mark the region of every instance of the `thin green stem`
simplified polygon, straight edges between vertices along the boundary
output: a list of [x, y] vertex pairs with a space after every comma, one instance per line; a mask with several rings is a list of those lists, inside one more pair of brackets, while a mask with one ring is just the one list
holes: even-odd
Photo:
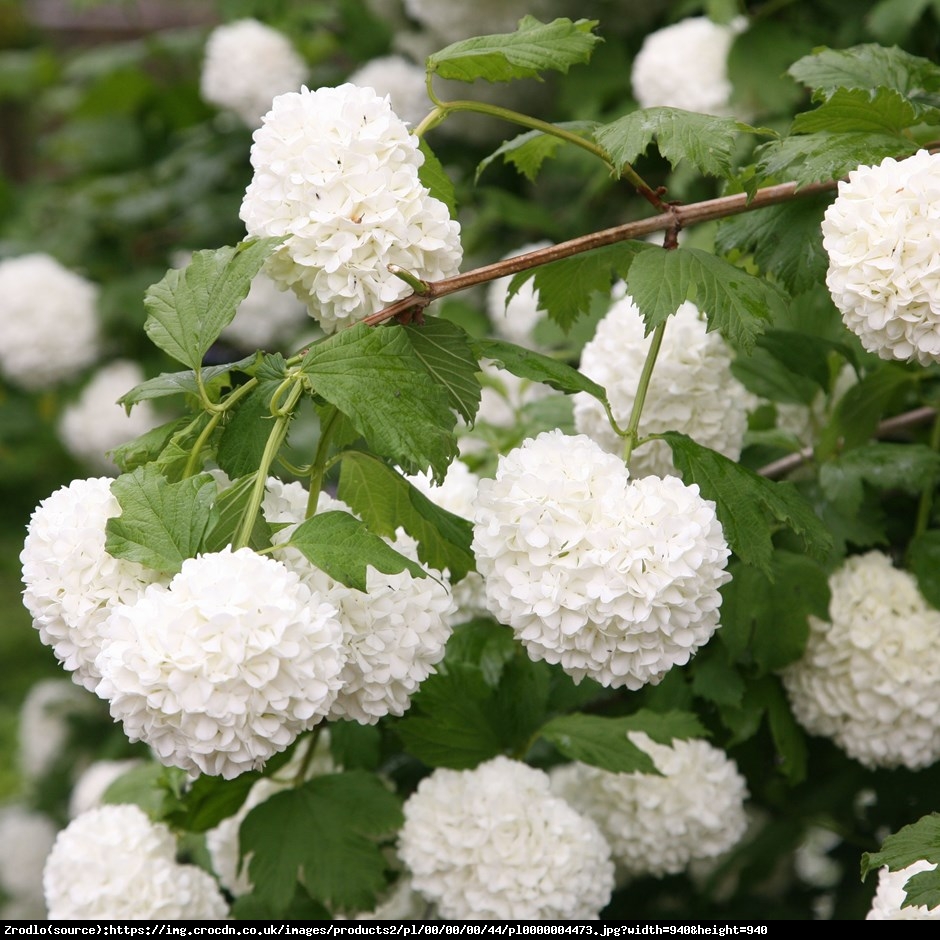
[[224, 414], [223, 410], [212, 413], [209, 420], [191, 449], [183, 473], [183, 477], [188, 478], [194, 475], [201, 469], [200, 456], [203, 448]]
[[297, 771], [294, 777], [293, 785], [296, 787], [304, 783], [314, 756], [319, 741], [322, 724], [318, 724], [312, 730], [309, 736], [304, 743], [305, 750]]
[[328, 412], [325, 418], [321, 418], [320, 436], [310, 472], [309, 494], [306, 514], [308, 518], [315, 514], [326, 469], [326, 460], [332, 435], [336, 428], [340, 413], [335, 406], [329, 406]]
[[642, 412], [655, 365], [663, 339], [666, 325], [666, 320], [657, 326], [653, 332], [650, 345], [638, 383], [636, 394], [626, 430], [623, 457], [625, 463], [629, 463], [631, 455], [639, 440], [638, 430]]
[[[934, 480], [930, 480], [924, 487], [919, 498], [914, 534], [915, 539], [925, 533], [929, 526], [932, 512], [935, 486]], [[930, 448], [936, 452], [940, 451], [940, 413], [934, 417], [929, 442]]]

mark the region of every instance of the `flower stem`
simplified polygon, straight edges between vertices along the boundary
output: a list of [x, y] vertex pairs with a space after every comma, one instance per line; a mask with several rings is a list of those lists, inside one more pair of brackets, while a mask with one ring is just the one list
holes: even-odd
[[663, 321], [654, 329], [650, 344], [639, 380], [638, 385], [626, 431], [623, 455], [624, 462], [628, 464], [633, 451], [639, 440], [638, 432], [641, 416], [655, 364], [662, 342], [667, 321]]
[[331, 405], [328, 409], [325, 418], [321, 418], [320, 436], [310, 472], [309, 492], [306, 516], [308, 518], [315, 514], [326, 468], [326, 458], [330, 440], [337, 424], [340, 413], [336, 407]]

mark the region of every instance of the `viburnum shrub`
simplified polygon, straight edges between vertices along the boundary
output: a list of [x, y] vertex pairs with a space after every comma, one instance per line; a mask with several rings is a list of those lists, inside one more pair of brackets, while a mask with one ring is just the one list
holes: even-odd
[[[701, 17], [620, 44], [617, 25], [567, 17], [546, 0], [544, 20], [521, 14], [516, 30], [465, 38], [469, 5], [407, 1], [401, 46], [358, 85], [325, 66], [328, 43], [293, 42], [246, 18], [212, 34], [200, 87], [245, 174], [223, 224], [243, 236], [192, 250], [143, 292], [150, 367], [119, 402], [148, 419], [139, 436], [110, 450], [117, 475], [72, 478], [34, 508], [20, 556], [25, 603], [39, 636], [85, 696], [95, 695], [141, 758], [61, 830], [44, 871], [49, 917], [622, 919], [647, 917], [940, 916], [940, 766], [940, 521], [933, 497], [940, 473], [940, 142], [940, 65], [900, 48], [866, 42], [834, 49], [754, 16]], [[109, 352], [84, 316], [95, 288], [40, 255], [0, 261], [17, 342], [0, 353], [0, 371], [13, 387], [48, 392]], [[79, 459], [114, 432], [92, 433], [98, 379], [62, 402], [70, 451]], [[427, 100], [422, 118], [396, 114], [394, 84], [420, 65], [401, 58], [436, 36], [444, 47], [423, 55]], [[768, 57], [778, 72], [765, 96], [738, 93], [745, 62]], [[800, 882], [811, 842], [822, 850], [842, 889]], [[503, 139], [479, 155], [452, 130], [473, 119]], [[539, 94], [498, 97], [531, 79], [545, 80], [561, 113], [548, 113]], [[55, 312], [64, 327], [38, 346], [28, 332]], [[899, 5], [880, 3], [872, 22], [886, 35]], [[300, 303], [310, 316], [290, 332]]]

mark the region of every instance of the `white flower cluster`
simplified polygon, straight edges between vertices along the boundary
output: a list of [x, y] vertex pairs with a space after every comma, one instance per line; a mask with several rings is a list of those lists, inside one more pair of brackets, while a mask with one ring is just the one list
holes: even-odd
[[884, 359], [917, 360], [922, 366], [940, 361], [940, 267], [936, 262], [940, 241], [935, 208], [940, 200], [940, 155], [921, 150], [906, 159], [885, 158], [879, 166], [861, 166], [849, 173], [848, 181], [839, 182], [837, 197], [826, 211], [822, 224], [823, 246], [829, 258], [826, 284], [846, 326], [859, 337], [864, 347]]
[[250, 128], [257, 128], [277, 95], [298, 90], [306, 79], [308, 67], [286, 36], [277, 30], [249, 17], [216, 27], [208, 37], [200, 80], [200, 91], [205, 102], [232, 111]]
[[328, 334], [408, 295], [412, 289], [388, 269], [391, 264], [421, 279], [436, 280], [457, 274], [462, 257], [458, 223], [450, 219], [447, 208], [422, 185], [417, 171], [425, 159], [405, 124], [372, 89], [348, 85], [279, 95], [255, 135], [250, 157], [254, 172], [240, 209], [249, 235], [287, 237], [267, 263], [266, 270], [278, 284], [291, 287]]
[[[495, 279], [488, 287], [486, 295], [487, 311], [495, 332], [502, 338], [519, 345], [532, 349], [540, 349], [531, 336], [534, 329], [545, 313], [540, 306], [539, 294], [534, 285], [534, 279], [527, 280], [517, 292], [509, 300], [509, 287], [512, 280], [512, 276]], [[549, 247], [551, 242], [541, 241], [527, 244], [504, 256], [502, 260], [507, 260], [516, 256]]]
[[921, 872], [934, 870], [937, 864], [922, 860], [892, 873], [886, 866], [879, 871], [878, 885], [869, 911], [866, 916], [866, 920], [940, 920], [940, 905], [929, 909], [924, 906], [914, 906], [902, 907], [905, 900], [905, 884], [912, 876]]
[[[343, 646], [348, 657], [340, 678], [341, 687], [331, 707], [328, 717], [352, 719], [363, 724], [373, 724], [386, 715], [401, 716], [408, 708], [413, 695], [443, 657], [456, 607], [448, 582], [440, 572], [429, 571], [429, 576], [417, 577], [406, 570], [390, 575], [368, 567], [366, 592], [344, 586], [310, 563], [298, 550], [288, 547], [275, 554], [305, 582], [315, 586], [337, 609], [343, 632]], [[286, 484], [271, 478], [263, 510], [268, 521], [297, 524], [304, 519], [308, 493], [299, 483]], [[320, 493], [317, 511], [336, 510], [352, 512], [346, 504]], [[415, 545], [402, 534], [390, 545], [416, 562]], [[277, 532], [275, 541], [282, 544], [290, 538], [293, 524]]]
[[217, 920], [227, 918], [228, 907], [214, 879], [196, 866], [176, 863], [176, 841], [165, 825], [152, 823], [142, 810], [134, 805], [108, 805], [93, 810], [78, 817], [59, 833], [45, 864], [43, 883], [50, 920]]
[[114, 474], [118, 468], [107, 455], [112, 449], [147, 432], [159, 423], [159, 417], [151, 402], [145, 400], [134, 405], [129, 414], [117, 400], [132, 388], [144, 381], [145, 376], [139, 364], [128, 360], [117, 360], [100, 368], [85, 387], [77, 400], [66, 407], [60, 420], [59, 429], [60, 436], [67, 450], [97, 473]]
[[828, 622], [809, 616], [810, 635], [803, 657], [782, 671], [783, 680], [796, 718], [810, 733], [829, 737], [849, 755], [869, 768], [903, 766], [916, 771], [940, 759], [940, 649], [940, 613], [925, 602], [912, 575], [896, 568], [885, 554], [875, 551], [850, 557], [829, 579], [831, 594]]
[[325, 717], [338, 693], [345, 659], [337, 610], [278, 561], [245, 548], [205, 554], [185, 561], [168, 586], [152, 585], [134, 603], [114, 606], [106, 622], [105, 638], [96, 662], [102, 676], [96, 694], [109, 700], [111, 716], [122, 721], [129, 740], [147, 742], [162, 762], [188, 770], [231, 778], [259, 766]]
[[73, 379], [99, 355], [98, 290], [96, 285], [64, 267], [49, 255], [36, 253], [0, 261], [0, 333], [4, 337], [0, 347], [0, 373], [19, 387], [33, 391]]
[[[706, 322], [695, 304], [686, 301], [668, 321], [645, 401], [639, 432], [641, 436], [668, 430], [679, 431], [735, 461], [740, 455], [747, 426], [747, 412], [757, 401], [731, 373], [733, 351], [717, 331], [706, 332]], [[592, 340], [584, 346], [579, 367], [583, 373], [605, 388], [615, 420], [623, 427], [628, 422], [650, 343], [639, 309], [628, 294], [617, 300], [600, 323]], [[624, 443], [611, 427], [602, 404], [585, 392], [574, 395], [575, 429], [597, 441], [606, 451], [622, 453]], [[629, 461], [632, 474], [641, 476], [676, 474], [670, 448], [664, 441], [654, 441], [635, 449]]]
[[414, 888], [437, 906], [441, 916], [448, 919], [596, 919], [609, 900], [613, 886], [613, 867], [608, 846], [596, 825], [551, 793], [546, 773], [500, 756], [466, 772], [439, 768], [422, 781], [404, 806], [405, 821], [399, 836], [399, 856], [409, 870]]
[[388, 97], [393, 111], [408, 125], [416, 125], [429, 113], [431, 106], [427, 90], [425, 69], [401, 55], [393, 54], [375, 58], [367, 62], [348, 77], [348, 82], [359, 87], [371, 88], [381, 97]]
[[56, 838], [56, 827], [48, 817], [19, 804], [6, 804], [0, 808], [0, 846], [4, 847], [0, 855], [0, 899], [0, 920], [45, 919], [46, 913], [42, 884], [43, 866]]
[[72, 673], [73, 681], [94, 692], [101, 675], [95, 661], [100, 649], [104, 624], [115, 604], [133, 604], [149, 585], [162, 580], [157, 573], [135, 562], [114, 558], [105, 551], [107, 519], [121, 514], [120, 504], [110, 491], [111, 477], [74, 480], [43, 500], [32, 514], [20, 559], [25, 587], [23, 598], [43, 643], [51, 647], [64, 668]]
[[746, 27], [746, 21], [742, 16], [728, 24], [719, 24], [706, 17], [691, 17], [651, 33], [645, 39], [633, 62], [631, 76], [633, 93], [641, 108], [668, 107], [717, 116], [733, 116], [730, 101], [733, 88], [728, 77], [727, 63], [729, 51], [734, 40]]
[[703, 740], [674, 740], [671, 745], [658, 744], [642, 732], [629, 732], [629, 740], [648, 754], [662, 775], [638, 773], [613, 773], [578, 762], [551, 769], [552, 790], [580, 812], [594, 820], [607, 840], [620, 877], [660, 876], [681, 873], [694, 861], [716, 858], [734, 846], [744, 836], [748, 823], [744, 805], [748, 796], [745, 779], [725, 752]]
[[607, 686], [635, 689], [659, 681], [672, 666], [685, 664], [719, 626], [720, 586], [731, 578], [725, 570], [730, 553], [712, 502], [702, 499], [696, 486], [686, 486], [677, 477], [630, 479], [623, 462], [583, 435], [570, 437], [557, 430], [540, 434], [500, 459], [495, 479], [480, 481], [475, 511], [473, 548], [485, 583], [488, 608], [494, 617], [511, 627], [532, 658], [559, 664], [578, 681], [586, 675]]

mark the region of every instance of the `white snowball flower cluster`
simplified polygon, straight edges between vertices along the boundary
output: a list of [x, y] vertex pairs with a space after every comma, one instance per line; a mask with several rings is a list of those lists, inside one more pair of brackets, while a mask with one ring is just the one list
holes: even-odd
[[[298, 550], [288, 547], [276, 553], [305, 582], [316, 586], [336, 606], [343, 631], [343, 647], [348, 657], [340, 678], [340, 689], [330, 709], [330, 718], [348, 718], [363, 724], [373, 724], [386, 715], [401, 716], [408, 708], [413, 695], [443, 657], [456, 607], [447, 579], [439, 572], [430, 570], [427, 577], [417, 577], [405, 570], [395, 574], [385, 574], [370, 566], [367, 571], [367, 592], [344, 586], [310, 563]], [[270, 522], [301, 523], [306, 512], [307, 492], [299, 483], [284, 484], [274, 479], [268, 481], [268, 491], [262, 511]], [[411, 560], [417, 561], [414, 544], [401, 534], [390, 545]], [[317, 511], [337, 510], [352, 512], [346, 504], [320, 493]], [[293, 525], [275, 533], [276, 543], [288, 542]]]
[[4, 337], [0, 349], [0, 371], [9, 381], [26, 390], [34, 391], [73, 379], [98, 357], [100, 343], [97, 308], [99, 292], [96, 285], [64, 267], [51, 256], [37, 253], [0, 261], [0, 333]]
[[608, 846], [596, 825], [551, 793], [546, 773], [501, 756], [465, 772], [439, 768], [422, 781], [404, 805], [405, 821], [399, 836], [399, 856], [409, 870], [413, 887], [436, 905], [441, 916], [448, 919], [596, 919], [609, 900], [613, 886], [613, 867]]
[[48, 817], [18, 804], [8, 804], [0, 807], [0, 846], [4, 847], [0, 855], [0, 896], [6, 897], [0, 904], [0, 920], [45, 919], [46, 913], [42, 884], [43, 866], [56, 838], [56, 827]]
[[893, 873], [886, 867], [880, 869], [877, 888], [869, 911], [866, 916], [866, 920], [929, 920], [940, 921], [940, 905], [929, 909], [922, 905], [903, 907], [905, 896], [904, 886], [912, 876], [921, 872], [934, 870], [937, 864], [922, 860]]
[[720, 586], [730, 579], [725, 567], [730, 553], [712, 502], [701, 497], [697, 486], [685, 486], [677, 477], [630, 479], [623, 462], [583, 435], [567, 436], [557, 430], [540, 434], [500, 459], [495, 479], [480, 481], [475, 512], [473, 546], [491, 614], [512, 629], [533, 659], [557, 663], [578, 681], [587, 675], [606, 686], [637, 689], [648, 683], [656, 684], [673, 665], [683, 665], [712, 635], [719, 623]]
[[869, 768], [903, 766], [916, 771], [940, 759], [940, 612], [930, 607], [920, 593], [913, 575], [895, 568], [885, 554], [877, 551], [849, 557], [829, 579], [831, 594], [828, 622], [809, 616], [810, 634], [804, 656], [781, 673], [796, 718], [810, 733], [829, 737], [847, 754]]
[[936, 208], [940, 200], [940, 155], [921, 150], [906, 159], [885, 158], [879, 166], [861, 166], [849, 173], [848, 181], [839, 182], [837, 197], [826, 211], [822, 224], [823, 246], [830, 260], [825, 282], [846, 326], [859, 337], [864, 347], [884, 359], [915, 360], [924, 366], [940, 361], [940, 267], [935, 263], [940, 246]]
[[209, 874], [193, 865], [183, 865], [176, 862], [176, 842], [166, 825], [152, 823], [142, 810], [134, 805], [108, 805], [90, 811], [78, 817], [59, 833], [45, 865], [43, 879], [50, 920], [216, 920], [227, 918], [228, 907], [215, 881]]
[[100, 649], [104, 623], [114, 605], [134, 603], [149, 585], [164, 580], [154, 571], [134, 562], [112, 557], [105, 551], [107, 519], [121, 514], [120, 504], [110, 491], [111, 477], [74, 480], [43, 500], [32, 514], [20, 558], [25, 589], [23, 599], [43, 642], [51, 647], [64, 668], [72, 672], [73, 681], [94, 692], [100, 676], [95, 660]]
[[399, 54], [393, 54], [375, 58], [367, 62], [348, 77], [348, 82], [356, 86], [372, 88], [380, 97], [388, 96], [393, 111], [408, 125], [415, 126], [429, 113], [431, 106], [427, 90], [425, 69]]
[[257, 128], [277, 95], [298, 90], [306, 79], [308, 71], [307, 64], [283, 33], [252, 18], [246, 18], [216, 27], [208, 37], [200, 80], [200, 91], [205, 102], [232, 111], [250, 128]]
[[291, 287], [328, 334], [408, 295], [412, 289], [388, 270], [391, 264], [422, 279], [436, 280], [457, 274], [462, 257], [458, 223], [450, 219], [447, 208], [421, 184], [417, 171], [425, 159], [405, 124], [372, 89], [348, 85], [279, 95], [255, 135], [250, 158], [255, 171], [240, 208], [249, 236], [287, 236], [284, 243], [267, 262], [266, 270], [277, 283]]
[[162, 762], [187, 770], [231, 778], [260, 766], [325, 717], [338, 693], [345, 657], [336, 609], [279, 562], [248, 549], [227, 549], [186, 560], [168, 586], [152, 585], [133, 603], [114, 607], [105, 626], [106, 637], [96, 663], [102, 677], [96, 694], [108, 700], [112, 717], [121, 721], [130, 741], [145, 740]]
[[746, 782], [735, 764], [724, 751], [703, 740], [675, 740], [669, 745], [659, 744], [642, 732], [629, 732], [629, 740], [648, 754], [662, 775], [638, 773], [613, 773], [581, 763], [563, 765], [551, 771], [552, 790], [579, 811], [595, 821], [609, 844], [620, 877], [651, 875], [659, 877], [684, 871], [693, 861], [716, 858], [734, 846], [744, 835], [749, 823], [744, 805], [748, 795]]
[[[734, 353], [718, 332], [706, 332], [706, 321], [695, 305], [686, 301], [666, 323], [662, 344], [648, 389], [639, 430], [640, 436], [670, 430], [687, 434], [700, 444], [736, 460], [740, 455], [747, 426], [747, 411], [756, 405], [756, 399], [730, 372]], [[615, 420], [622, 427], [628, 423], [651, 338], [644, 335], [645, 327], [639, 310], [628, 293], [616, 301], [598, 325], [594, 338], [584, 346], [579, 368], [583, 373], [605, 388]], [[591, 437], [611, 453], [623, 453], [623, 441], [612, 429], [603, 406], [594, 397], [582, 392], [574, 396], [575, 429]], [[654, 441], [635, 449], [630, 460], [631, 473], [638, 476], [676, 474], [669, 445], [662, 441]]]
[[648, 34], [633, 62], [631, 76], [633, 93], [641, 108], [668, 107], [717, 116], [733, 116], [730, 101], [733, 89], [728, 76], [727, 64], [729, 51], [734, 40], [746, 27], [746, 20], [742, 16], [727, 24], [719, 24], [706, 17], [691, 17]]
[[[539, 294], [534, 285], [534, 279], [527, 280], [517, 292], [507, 301], [512, 276], [495, 279], [488, 287], [486, 294], [487, 311], [495, 332], [503, 339], [531, 349], [540, 350], [532, 336], [533, 330], [545, 314], [540, 305]], [[502, 260], [507, 260], [516, 256], [549, 247], [551, 242], [541, 241], [527, 244], [504, 256]]]
[[117, 360], [100, 368], [83, 390], [79, 398], [64, 409], [59, 426], [59, 433], [67, 450], [97, 473], [114, 474], [118, 468], [106, 454], [116, 447], [145, 433], [157, 425], [160, 419], [151, 402], [145, 400], [134, 405], [129, 414], [118, 402], [119, 398], [144, 380], [145, 376], [139, 364], [129, 360]]

